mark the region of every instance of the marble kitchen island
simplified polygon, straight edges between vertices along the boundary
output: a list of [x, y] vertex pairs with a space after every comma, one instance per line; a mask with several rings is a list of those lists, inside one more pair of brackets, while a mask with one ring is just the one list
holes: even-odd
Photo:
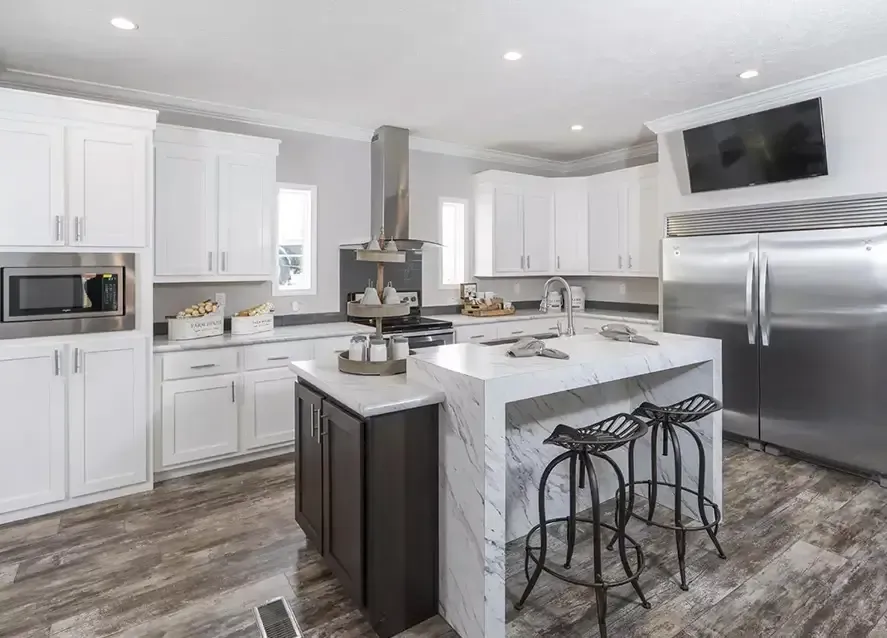
[[[537, 488], [543, 469], [561, 450], [541, 442], [559, 422], [580, 428], [619, 412], [629, 412], [644, 400], [666, 405], [700, 392], [721, 399], [721, 346], [718, 340], [654, 332], [648, 335], [659, 341], [659, 346], [610, 341], [599, 335], [563, 337], [545, 341], [548, 346], [570, 354], [569, 361], [538, 357], [517, 359], [505, 355], [508, 346], [457, 344], [422, 351], [407, 360], [408, 381], [444, 392], [446, 399], [439, 409], [440, 551], [439, 597], [441, 614], [463, 638], [503, 638], [505, 633], [506, 602], [505, 587], [505, 542], [524, 536], [537, 521]], [[721, 412], [694, 424], [706, 448], [705, 494], [721, 506]], [[546, 505], [548, 517], [566, 516], [568, 480], [565, 473], [550, 479]], [[698, 471], [696, 448], [689, 436], [681, 434], [685, 485], [695, 487]], [[649, 438], [638, 441], [636, 467], [639, 480], [649, 476]], [[616, 481], [611, 470], [597, 466], [602, 501], [615, 495]], [[625, 449], [613, 452], [614, 459], [627, 474]], [[695, 500], [684, 499], [685, 513], [696, 513]], [[673, 495], [660, 489], [659, 505], [668, 504]], [[660, 475], [671, 481], [671, 473], [660, 462]]]

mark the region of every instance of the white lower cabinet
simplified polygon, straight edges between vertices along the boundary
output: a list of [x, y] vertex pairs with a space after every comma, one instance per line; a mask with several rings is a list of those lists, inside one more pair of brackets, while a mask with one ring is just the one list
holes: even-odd
[[457, 343], [480, 343], [497, 339], [498, 337], [498, 324], [494, 323], [483, 323], [483, 324], [463, 326], [455, 328], [455, 339]]
[[237, 392], [240, 375], [219, 375], [167, 382], [163, 383], [161, 392], [162, 414], [162, 465], [167, 466], [208, 459], [237, 452], [239, 448]]
[[292, 442], [294, 438], [295, 416], [295, 375], [286, 367], [245, 373], [243, 399], [240, 412], [243, 447], [247, 450], [254, 450], [268, 446]]
[[110, 341], [99, 339], [67, 347], [68, 376], [69, 449], [70, 496], [80, 496], [140, 483], [147, 480], [147, 438], [148, 422], [146, 408], [147, 343], [145, 337]]
[[132, 335], [82, 339], [38, 345], [0, 345], [0, 403], [3, 413], [0, 423], [0, 515], [56, 503], [63, 509], [65, 500], [147, 482], [148, 473], [147, 336]]
[[0, 424], [0, 514], [64, 500], [66, 496], [65, 455], [66, 443], [65, 382], [61, 369], [61, 348], [51, 346], [15, 346], [0, 348], [0, 404], [3, 414]]

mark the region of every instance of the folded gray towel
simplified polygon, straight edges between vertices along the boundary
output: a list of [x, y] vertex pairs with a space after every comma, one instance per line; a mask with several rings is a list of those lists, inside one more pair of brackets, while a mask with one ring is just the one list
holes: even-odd
[[514, 344], [506, 351], [508, 355], [518, 358], [538, 356], [560, 359], [569, 359], [569, 355], [561, 351], [551, 348], [546, 347], [542, 340], [529, 337], [521, 339]]

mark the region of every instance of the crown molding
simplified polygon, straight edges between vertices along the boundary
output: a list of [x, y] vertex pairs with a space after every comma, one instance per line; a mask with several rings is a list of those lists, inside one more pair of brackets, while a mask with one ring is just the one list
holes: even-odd
[[887, 56], [884, 56], [751, 93], [647, 122], [646, 126], [657, 135], [709, 124], [819, 96], [826, 91], [848, 86], [887, 76]]
[[[135, 107], [147, 107], [163, 112], [210, 118], [278, 129], [367, 142], [371, 139], [374, 130], [262, 110], [235, 106], [208, 101], [39, 73], [18, 69], [0, 67], [0, 86], [30, 91], [38, 91], [88, 100], [103, 100]], [[414, 150], [468, 158], [522, 168], [547, 171], [568, 175], [574, 172], [589, 170], [642, 157], [654, 156], [657, 151], [655, 142], [611, 151], [572, 161], [559, 161], [488, 149], [476, 148], [410, 135], [410, 148]]]
[[616, 164], [623, 164], [630, 161], [641, 159], [651, 159], [655, 162], [658, 155], [658, 142], [655, 140], [638, 145], [613, 150], [564, 163], [563, 172], [570, 174], [603, 168]]

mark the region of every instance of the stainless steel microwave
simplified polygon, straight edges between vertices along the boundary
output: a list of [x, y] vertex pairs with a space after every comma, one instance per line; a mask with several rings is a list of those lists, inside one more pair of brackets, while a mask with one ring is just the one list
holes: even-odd
[[135, 328], [135, 255], [130, 253], [5, 253], [0, 256], [0, 280], [2, 304], [0, 311], [0, 339], [131, 330]]

